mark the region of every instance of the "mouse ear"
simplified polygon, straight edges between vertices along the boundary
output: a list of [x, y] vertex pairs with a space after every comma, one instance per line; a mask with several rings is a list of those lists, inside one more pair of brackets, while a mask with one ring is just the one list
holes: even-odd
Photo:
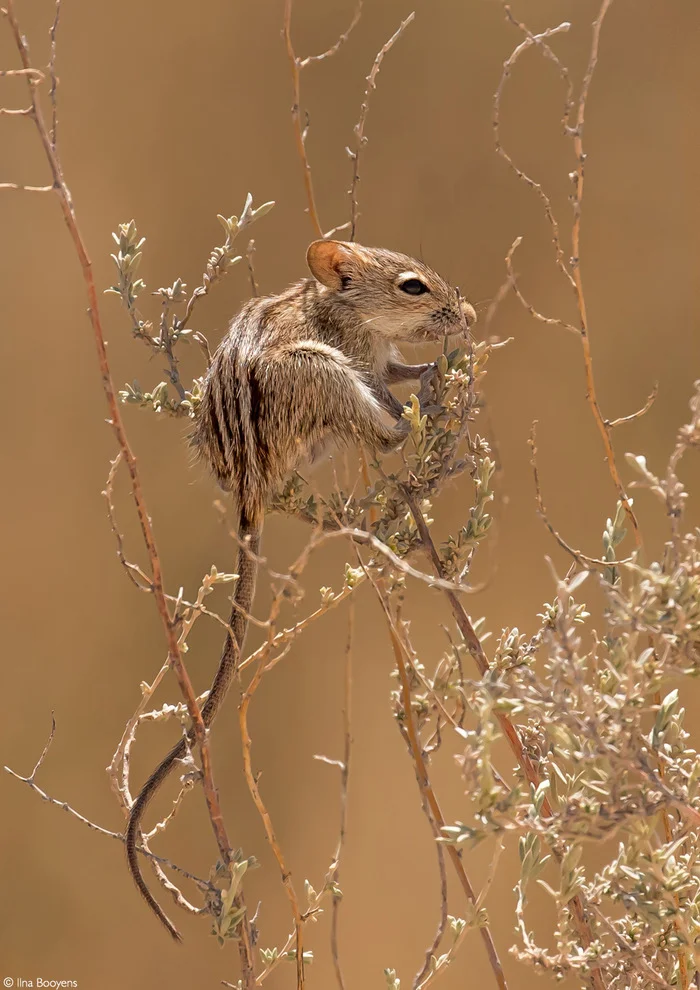
[[334, 290], [339, 290], [345, 287], [355, 274], [359, 272], [363, 264], [362, 256], [356, 245], [350, 242], [320, 239], [312, 242], [307, 251], [307, 263], [311, 272], [318, 282], [327, 287]]

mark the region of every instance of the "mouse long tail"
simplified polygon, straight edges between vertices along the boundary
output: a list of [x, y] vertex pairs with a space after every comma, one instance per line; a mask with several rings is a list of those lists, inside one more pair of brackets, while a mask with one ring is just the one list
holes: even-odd
[[[206, 701], [202, 709], [202, 717], [206, 728], [210, 727], [226, 695], [242, 652], [255, 591], [257, 564], [262, 532], [262, 513], [249, 517], [241, 510], [239, 522], [239, 537], [242, 541], [239, 551], [237, 566], [238, 575], [227, 636], [219, 666]], [[176, 941], [181, 941], [181, 935], [152, 895], [143, 878], [138, 860], [137, 844], [141, 836], [141, 821], [148, 804], [177, 763], [185, 757], [188, 746], [194, 743], [194, 731], [189, 729], [187, 740], [183, 739], [171, 750], [150, 775], [132, 806], [125, 834], [125, 841], [128, 867], [135, 884], [154, 913]]]
[[179, 942], [182, 938], [179, 931], [167, 916], [153, 896], [145, 882], [138, 863], [137, 843], [141, 836], [140, 823], [148, 803], [167, 777], [175, 764], [185, 756], [187, 747], [184, 738], [174, 747], [154, 770], [142, 788], [131, 809], [125, 837], [127, 860], [130, 873], [140, 892], [150, 907], [175, 940]]

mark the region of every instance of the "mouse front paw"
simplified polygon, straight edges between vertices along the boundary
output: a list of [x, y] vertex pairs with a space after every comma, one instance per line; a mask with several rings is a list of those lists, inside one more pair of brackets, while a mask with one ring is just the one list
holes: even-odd
[[419, 378], [422, 387], [433, 383], [438, 371], [436, 362], [431, 362], [420, 367], [422, 368]]
[[417, 397], [419, 401], [421, 410], [421, 414], [433, 417], [437, 415], [442, 411], [442, 407], [437, 401], [437, 397], [435, 387], [437, 380], [437, 367], [433, 362], [420, 377], [420, 389]]
[[420, 389], [418, 396], [422, 406], [436, 399], [435, 386], [437, 379], [438, 371], [436, 363], [433, 362], [426, 367], [419, 377], [420, 385]]

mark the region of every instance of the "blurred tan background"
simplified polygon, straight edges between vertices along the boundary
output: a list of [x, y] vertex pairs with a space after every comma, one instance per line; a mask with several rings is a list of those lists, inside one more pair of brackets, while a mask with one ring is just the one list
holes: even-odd
[[[104, 770], [137, 699], [139, 681], [153, 677], [164, 651], [153, 603], [134, 589], [118, 565], [101, 493], [115, 444], [108, 428], [79, 267], [53, 198], [5, 192], [0, 199], [0, 350], [3, 372], [2, 601], [4, 641], [2, 761], [27, 775], [42, 749], [54, 709], [59, 729], [38, 783], [106, 827], [122, 828]], [[239, 213], [247, 192], [278, 205], [255, 229], [257, 275], [263, 291], [275, 291], [304, 274], [304, 251], [312, 235], [292, 133], [290, 77], [281, 35], [283, 1], [66, 3], [59, 32], [60, 151], [100, 289], [113, 281], [111, 230], [133, 216], [148, 239], [141, 273], [152, 290], [181, 276], [193, 287], [221, 231], [214, 215]], [[483, 313], [505, 277], [503, 258], [515, 235], [525, 236], [517, 261], [525, 293], [540, 310], [574, 320], [573, 300], [554, 268], [547, 227], [539, 203], [493, 152], [490, 114], [503, 60], [521, 39], [493, 0], [366, 0], [362, 22], [337, 56], [302, 74], [302, 102], [312, 115], [308, 143], [322, 224], [329, 228], [348, 219], [349, 162], [346, 153], [374, 54], [414, 6], [417, 18], [384, 62], [370, 109], [360, 191], [359, 241], [417, 253], [460, 286]], [[698, 373], [698, 119], [700, 8], [692, 0], [647, 4], [616, 0], [607, 18], [587, 115], [587, 174], [582, 257], [598, 383], [604, 413], [613, 419], [640, 407], [656, 379], [661, 393], [650, 416], [616, 432], [617, 453], [645, 451], [653, 469], [664, 465]], [[179, 917], [187, 940], [178, 950], [158, 927], [132, 886], [119, 844], [99, 836], [3, 774], [1, 977], [77, 980], [82, 989], [217, 986], [238, 973], [235, 947], [219, 952], [202, 923]], [[544, 554], [566, 566], [535, 514], [526, 436], [538, 417], [542, 483], [552, 518], [572, 543], [595, 555], [615, 498], [586, 400], [579, 342], [564, 332], [535, 323], [510, 298], [499, 312], [492, 331], [515, 339], [490, 362], [486, 397], [504, 468], [496, 539], [483, 553], [480, 574], [497, 567], [488, 589], [468, 605], [497, 634], [505, 624], [534, 632], [537, 612], [552, 590]], [[408, 987], [438, 922], [438, 884], [432, 840], [419, 806], [414, 774], [388, 708], [392, 656], [376, 603], [365, 590], [358, 598], [349, 838], [342, 868], [341, 952], [348, 987], [384, 986], [383, 967], [395, 967]], [[305, 877], [320, 884], [337, 841], [338, 774], [312, 755], [341, 756], [342, 652], [347, 618], [341, 610], [320, 623], [266, 681], [252, 709], [255, 764], [299, 891]], [[127, 407], [125, 419], [138, 456], [170, 590], [193, 594], [212, 561], [229, 569], [234, 555], [213, 514], [214, 485], [189, 463], [181, 424]], [[560, 133], [562, 90], [554, 67], [532, 51], [521, 60], [503, 100], [503, 138], [520, 165], [543, 181], [566, 228], [571, 147]], [[216, 770], [232, 839], [263, 864], [248, 884], [248, 904], [261, 906], [262, 946], [281, 945], [289, 927], [287, 903], [241, 775], [233, 702], [215, 729]], [[523, 0], [515, 10], [534, 31], [570, 19], [574, 28], [552, 42], [580, 79], [597, 5], [587, 0]], [[131, 335], [117, 299], [107, 296], [102, 305], [115, 381], [155, 385], [162, 368]], [[300, 56], [327, 49], [351, 19], [352, 0], [295, 0], [293, 34]], [[35, 132], [27, 119], [0, 120], [0, 181], [48, 182]], [[202, 875], [216, 853], [199, 796], [192, 797], [159, 850]], [[536, 976], [511, 958], [515, 851], [507, 851], [489, 902], [494, 934], [513, 988], [535, 986]], [[215, 344], [249, 289], [242, 265], [201, 304], [195, 322]], [[438, 595], [412, 592], [413, 638], [425, 662], [433, 664], [442, 649], [436, 623], [448, 619]], [[480, 939], [472, 933], [442, 987], [492, 986]], [[201, 621], [192, 637], [188, 669], [203, 689], [217, 660], [219, 630]], [[275, 516], [264, 542], [272, 565], [284, 569], [304, 539], [304, 527]], [[38, 65], [46, 63], [53, 4], [17, 2]], [[449, 753], [435, 763], [435, 783], [448, 820], [469, 812]], [[308, 972], [309, 987], [332, 987], [327, 916], [306, 935], [317, 959]], [[338, 548], [315, 559], [307, 575], [307, 605], [316, 603], [320, 584], [341, 585], [343, 557]], [[148, 727], [141, 735], [132, 771], [141, 780], [169, 744], [174, 729]], [[463, 480], [434, 509], [445, 530], [466, 516], [472, 492]], [[651, 552], [665, 533], [661, 511], [644, 492], [636, 501]], [[141, 553], [124, 484], [117, 505], [132, 559]], [[483, 882], [488, 856], [481, 849], [466, 860], [476, 887]], [[5, 106], [25, 105], [22, 88], [0, 79]], [[0, 64], [17, 65], [5, 24], [0, 26]], [[184, 350], [184, 378], [201, 373], [197, 352]], [[273, 988], [293, 986], [293, 969], [282, 967], [269, 982]], [[682, 476], [698, 485], [698, 464], [688, 457]], [[456, 888], [449, 909], [464, 911]], [[177, 697], [172, 683], [158, 703]]]

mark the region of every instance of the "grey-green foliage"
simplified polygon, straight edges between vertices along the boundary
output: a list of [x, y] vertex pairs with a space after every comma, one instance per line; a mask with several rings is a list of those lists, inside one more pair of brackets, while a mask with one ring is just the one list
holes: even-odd
[[[138, 274], [142, 259], [145, 237], [140, 237], [134, 221], [120, 225], [113, 237], [117, 245], [117, 252], [111, 255], [117, 269], [118, 282], [105, 291], [119, 296], [129, 316], [134, 337], [143, 341], [154, 353], [164, 356], [168, 364], [166, 371], [167, 379], [159, 382], [151, 389], [143, 390], [137, 381], [126, 385], [119, 393], [121, 401], [177, 417], [195, 418], [201, 397], [202, 377], [196, 378], [188, 389], [181, 382], [176, 347], [182, 340], [195, 343], [209, 356], [208, 342], [201, 331], [192, 329], [189, 324], [197, 300], [208, 293], [211, 287], [242, 259], [234, 252], [234, 243], [240, 233], [271, 210], [275, 203], [269, 201], [254, 209], [252, 203], [252, 197], [249, 193], [240, 216], [216, 216], [226, 234], [223, 243], [213, 248], [208, 259], [199, 285], [188, 295], [186, 283], [178, 276], [171, 286], [161, 287], [154, 294], [162, 301], [157, 333], [151, 320], [144, 318], [137, 307], [137, 300], [147, 285]], [[170, 387], [175, 389], [176, 397], [171, 394]]]
[[[445, 830], [445, 840], [469, 846], [498, 834], [519, 837], [522, 876], [517, 889], [518, 941], [516, 956], [556, 976], [577, 972], [583, 985], [593, 966], [599, 968], [607, 988], [690, 985], [699, 963], [694, 944], [700, 933], [700, 762], [689, 733], [682, 699], [685, 679], [700, 674], [700, 531], [682, 532], [678, 513], [689, 497], [675, 474], [679, 459], [689, 447], [700, 447], [700, 383], [696, 383], [691, 422], [681, 430], [665, 477], [656, 477], [639, 456], [628, 458], [641, 477], [640, 485], [653, 491], [669, 509], [670, 537], [659, 560], [644, 562], [641, 551], [621, 561], [615, 557], [624, 518], [621, 505], [603, 530], [603, 557], [607, 566], [556, 579], [556, 599], [544, 607], [538, 632], [530, 639], [508, 630], [498, 639], [488, 674], [465, 687], [477, 726], [465, 733], [465, 749], [458, 763], [474, 811], [468, 818]], [[506, 712], [514, 722], [542, 783], [534, 789], [519, 771], [514, 785], [494, 774], [494, 745], [501, 737], [497, 713]], [[526, 922], [529, 891], [534, 881], [547, 891], [557, 911], [555, 939], [545, 929], [533, 934]], [[594, 620], [580, 599], [581, 591], [595, 581], [605, 600], [601, 618]], [[584, 946], [570, 906], [575, 894], [583, 905], [593, 938]], [[435, 688], [447, 700], [443, 669]], [[593, 860], [584, 854], [593, 842], [599, 847]], [[426, 722], [434, 715], [426, 692]], [[460, 683], [455, 669], [447, 689]]]
[[[676, 471], [684, 452], [700, 445], [700, 382], [691, 400], [691, 422], [681, 429], [664, 475], [653, 474], [642, 455], [627, 456], [641, 486], [652, 491], [667, 508], [670, 534], [659, 560], [619, 554], [625, 534], [623, 505], [603, 524], [601, 564], [587, 563], [579, 555], [567, 577], [554, 576], [555, 597], [544, 605], [532, 632], [505, 627], [489, 647], [484, 619], [472, 623], [488, 654], [489, 670], [476, 681], [468, 645], [457, 635], [429, 673], [428, 665], [412, 655], [411, 706], [427, 760], [440, 746], [451, 720], [462, 748], [456, 765], [470, 806], [464, 819], [444, 829], [443, 840], [468, 847], [497, 838], [518, 842], [521, 872], [513, 905], [518, 936], [515, 956], [558, 978], [572, 973], [587, 987], [591, 970], [597, 967], [608, 990], [687, 985], [696, 971], [695, 939], [700, 935], [700, 764], [685, 722], [684, 679], [700, 672], [700, 531], [682, 531], [683, 510], [689, 497]], [[479, 411], [479, 385], [493, 347], [480, 342], [466, 352], [444, 352], [438, 361], [430, 413], [424, 413], [413, 395], [403, 411], [411, 429], [399, 455], [372, 461], [370, 485], [319, 493], [297, 472], [274, 494], [269, 507], [328, 529], [345, 527], [368, 532], [402, 558], [422, 546], [407, 496], [420, 506], [429, 526], [443, 486], [459, 476], [471, 476], [471, 505], [463, 525], [437, 547], [443, 573], [455, 582], [467, 579], [475, 551], [490, 531], [495, 464], [488, 442], [472, 428]], [[212, 252], [201, 284], [188, 298], [181, 280], [159, 291], [163, 309], [158, 333], [137, 313], [136, 300], [144, 286], [137, 274], [143, 243], [133, 223], [121, 227], [117, 238], [118, 293], [131, 317], [133, 333], [169, 359], [169, 380], [144, 393], [137, 384], [124, 388], [122, 400], [178, 416], [196, 417], [201, 378], [186, 391], [180, 383], [173, 348], [181, 340], [196, 340], [208, 351], [203, 335], [187, 326], [195, 300], [238, 259], [231, 250], [235, 234], [270, 205], [253, 212], [249, 199], [240, 219], [224, 219], [226, 242]], [[528, 781], [521, 767], [505, 777], [498, 772], [504, 715], [514, 724], [538, 782]], [[556, 911], [556, 929], [531, 931], [530, 899], [534, 884], [544, 888]], [[382, 575], [389, 594], [401, 598], [406, 577], [368, 546], [363, 561], [370, 574]], [[462, 922], [447, 953], [432, 958], [428, 981], [442, 974], [466, 928], [487, 922], [481, 906], [477, 918]], [[238, 918], [230, 891], [214, 918], [219, 938], [234, 936]], [[593, 614], [580, 596], [595, 583], [605, 606]], [[588, 935], [584, 938], [571, 906], [574, 896], [585, 913]], [[392, 696], [399, 724], [405, 717], [398, 688]], [[397, 988], [401, 981], [393, 969], [385, 970], [387, 986]], [[348, 567], [347, 582], [363, 579], [364, 570]], [[278, 950], [264, 949], [263, 963], [273, 966]], [[594, 861], [586, 853], [593, 842], [599, 845]]]
[[290, 478], [272, 498], [271, 509], [300, 516], [310, 522], [320, 522], [327, 528], [345, 526], [366, 529], [402, 557], [420, 545], [416, 524], [407, 506], [405, 494], [408, 490], [426, 513], [431, 509], [430, 499], [437, 496], [447, 482], [466, 472], [473, 478], [475, 495], [469, 522], [456, 536], [449, 536], [440, 550], [443, 568], [450, 575], [463, 571], [473, 548], [487, 533], [491, 521], [485, 508], [493, 496], [490, 486], [494, 465], [487, 440], [471, 431], [471, 422], [478, 413], [478, 385], [493, 347], [483, 342], [475, 344], [468, 353], [457, 350], [440, 354], [434, 385], [433, 413], [422, 414], [415, 395], [406, 404], [403, 415], [412, 426], [402, 449], [400, 468], [388, 467], [389, 458], [378, 458], [369, 465], [373, 473], [370, 488], [349, 492], [341, 489], [319, 496], [299, 473]]

